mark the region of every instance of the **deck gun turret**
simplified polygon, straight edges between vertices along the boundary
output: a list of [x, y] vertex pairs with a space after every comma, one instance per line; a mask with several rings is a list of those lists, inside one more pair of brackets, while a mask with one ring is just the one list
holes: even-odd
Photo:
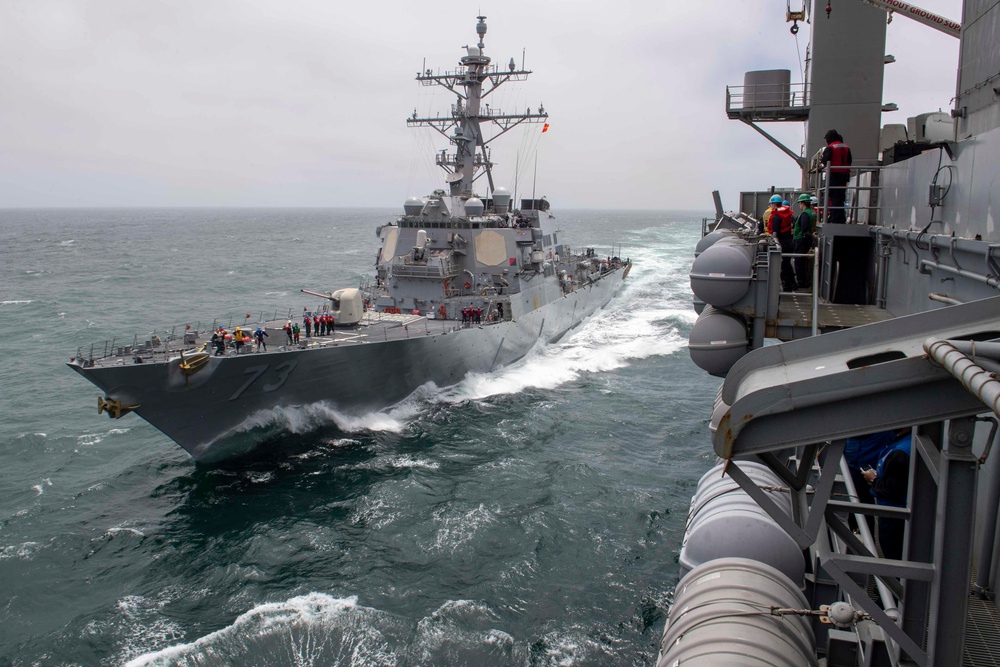
[[331, 306], [328, 312], [333, 315], [336, 326], [353, 326], [358, 324], [361, 320], [365, 311], [364, 299], [360, 290], [355, 288], [348, 288], [337, 290], [331, 293], [322, 293], [302, 288], [300, 292], [330, 300]]

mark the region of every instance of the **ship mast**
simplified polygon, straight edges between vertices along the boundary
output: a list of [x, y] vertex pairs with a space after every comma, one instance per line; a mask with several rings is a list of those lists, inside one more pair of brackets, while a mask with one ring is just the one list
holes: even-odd
[[[512, 57], [506, 72], [490, 66], [491, 59], [483, 53], [486, 30], [485, 16], [480, 16], [476, 29], [479, 38], [478, 45], [464, 47], [468, 53], [460, 59], [460, 70], [438, 74], [427, 68], [415, 78], [424, 86], [439, 85], [457, 95], [457, 102], [452, 105], [450, 116], [421, 118], [415, 113], [406, 121], [409, 127], [430, 126], [446, 137], [456, 150], [449, 155], [446, 149], [437, 154], [436, 162], [446, 173], [445, 181], [449, 183], [451, 196], [471, 196], [473, 183], [485, 173], [490, 193], [495, 189], [488, 146], [492, 141], [522, 123], [540, 123], [549, 117], [541, 104], [535, 114], [529, 109], [522, 113], [505, 113], [482, 101], [506, 81], [524, 81], [531, 72], [517, 67]], [[492, 123], [499, 129], [491, 138], [485, 138], [481, 129], [483, 123]]]

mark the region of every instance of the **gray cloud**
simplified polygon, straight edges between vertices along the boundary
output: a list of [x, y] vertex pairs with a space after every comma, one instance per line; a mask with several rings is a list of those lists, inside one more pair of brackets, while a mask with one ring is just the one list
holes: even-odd
[[[799, 54], [784, 22], [784, 6], [773, 0], [652, 3], [602, 0], [470, 4], [456, 0], [417, 4], [393, 0], [346, 6], [318, 0], [277, 3], [232, 0], [192, 1], [5, 0], [0, 34], [0, 206], [205, 205], [260, 206], [396, 206], [408, 196], [440, 187], [431, 160], [441, 141], [406, 128], [404, 120], [414, 109], [446, 111], [450, 96], [420, 86], [412, 79], [426, 57], [427, 67], [454, 69], [464, 44], [475, 42], [475, 17], [480, 7], [488, 17], [487, 52], [498, 63], [523, 59], [537, 73], [518, 90], [501, 89], [490, 102], [508, 109], [543, 104], [552, 115], [548, 134], [511, 137], [510, 147], [496, 150], [500, 183], [511, 181], [515, 161], [522, 164], [521, 184], [531, 179], [536, 145], [539, 188], [560, 207], [653, 208], [709, 208], [711, 190], [719, 188], [731, 206], [738, 191], [798, 182], [795, 165], [747, 127], [724, 118], [725, 84], [740, 85], [744, 70], [790, 68], [798, 81]], [[900, 61], [887, 69], [885, 99], [901, 105], [898, 119], [946, 105], [953, 92], [958, 42], [900, 18], [890, 25], [888, 50]], [[923, 7], [959, 20], [959, 0], [924, 0]], [[768, 127], [795, 149], [802, 143], [802, 126]], [[798, 47], [804, 53], [808, 31], [801, 32]]]

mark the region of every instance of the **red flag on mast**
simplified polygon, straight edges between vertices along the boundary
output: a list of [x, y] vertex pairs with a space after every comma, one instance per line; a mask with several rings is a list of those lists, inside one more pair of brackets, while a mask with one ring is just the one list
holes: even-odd
[[543, 133], [547, 132], [549, 128], [549, 124], [547, 123], [546, 123], [543, 125], [542, 132]]

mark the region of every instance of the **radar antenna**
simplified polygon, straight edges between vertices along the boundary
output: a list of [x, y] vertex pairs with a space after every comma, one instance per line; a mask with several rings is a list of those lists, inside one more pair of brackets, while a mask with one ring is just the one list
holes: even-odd
[[[437, 75], [425, 67], [415, 78], [424, 86], [440, 85], [456, 95], [456, 101], [451, 107], [450, 116], [420, 117], [415, 114], [406, 120], [408, 127], [429, 126], [447, 138], [456, 149], [452, 154], [444, 151], [437, 154], [436, 162], [445, 172], [451, 196], [472, 195], [474, 182], [486, 174], [489, 192], [495, 190], [492, 173], [492, 164], [487, 147], [494, 140], [522, 123], [541, 123], [548, 119], [548, 115], [540, 105], [536, 114], [530, 108], [522, 112], [506, 112], [482, 103], [484, 99], [507, 81], [524, 81], [531, 72], [522, 67], [518, 69], [512, 58], [505, 71], [490, 65], [491, 60], [484, 52], [484, 38], [487, 31], [486, 17], [481, 15], [475, 28], [480, 41], [474, 46], [465, 46], [466, 54], [460, 60], [460, 68]], [[482, 123], [491, 123], [497, 131], [487, 139], [482, 130]]]

